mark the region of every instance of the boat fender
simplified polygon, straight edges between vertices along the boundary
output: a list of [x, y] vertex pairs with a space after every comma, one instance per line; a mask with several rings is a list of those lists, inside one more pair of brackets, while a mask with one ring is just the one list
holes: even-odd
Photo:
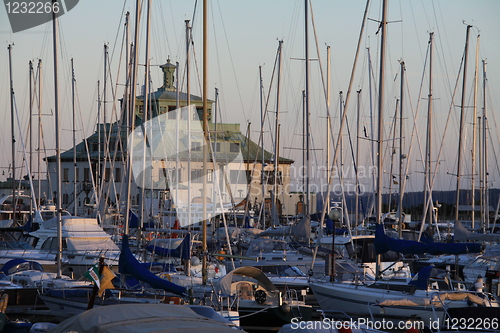
[[352, 328], [351, 330], [350, 323], [348, 322], [344, 322], [338, 330], [339, 333], [352, 333]]
[[284, 313], [289, 313], [291, 310], [290, 305], [286, 304], [288, 303], [283, 303], [281, 306], [281, 311]]

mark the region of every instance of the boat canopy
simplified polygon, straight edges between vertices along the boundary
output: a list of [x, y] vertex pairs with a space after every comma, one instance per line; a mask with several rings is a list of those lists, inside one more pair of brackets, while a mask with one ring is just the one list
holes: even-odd
[[188, 307], [180, 305], [166, 304], [120, 304], [118, 305], [110, 305], [95, 308], [74, 316], [64, 321], [50, 331], [54, 333], [73, 332], [134, 333], [159, 331], [164, 332], [212, 332], [216, 333], [231, 332], [235, 332], [227, 324], [203, 316], [196, 313]]
[[234, 276], [237, 275], [257, 280], [258, 284], [266, 290], [269, 291], [274, 291], [278, 290], [278, 289], [261, 270], [255, 267], [249, 266], [244, 266], [231, 271], [224, 277], [219, 281], [220, 292], [227, 295], [231, 294], [231, 285], [234, 281], [233, 280]]

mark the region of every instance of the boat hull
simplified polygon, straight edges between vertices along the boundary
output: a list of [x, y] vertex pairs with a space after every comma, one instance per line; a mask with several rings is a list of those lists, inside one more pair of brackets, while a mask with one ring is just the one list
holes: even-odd
[[311, 320], [313, 313], [313, 308], [309, 306], [295, 305], [290, 306], [285, 304], [281, 306], [270, 306], [266, 308], [248, 307], [250, 308], [239, 308], [240, 324], [241, 328], [248, 332], [268, 331], [278, 331], [282, 326], [291, 322], [293, 318], [298, 318], [303, 321]]

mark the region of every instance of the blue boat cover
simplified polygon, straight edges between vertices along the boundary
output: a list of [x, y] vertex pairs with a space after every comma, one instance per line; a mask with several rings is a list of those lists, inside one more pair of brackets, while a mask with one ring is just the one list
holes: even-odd
[[182, 296], [187, 295], [185, 287], [174, 284], [155, 275], [137, 261], [129, 247], [128, 240], [128, 235], [123, 235], [122, 242], [122, 248], [119, 259], [119, 272], [122, 274], [128, 274], [143, 282], [148, 283], [152, 288], [165, 290]]
[[162, 257], [174, 257], [184, 259], [189, 259], [191, 255], [190, 251], [191, 249], [191, 237], [189, 232], [184, 239], [178, 247], [174, 249], [169, 249], [154, 245], [148, 245], [146, 248], [147, 251], [155, 254]]
[[29, 270], [35, 270], [43, 272], [44, 270], [42, 265], [35, 261], [28, 261], [24, 259], [11, 259], [5, 263], [0, 271], [0, 272], [4, 272], [7, 276], [14, 273]]
[[481, 251], [481, 244], [477, 243], [440, 243], [436, 242], [422, 243], [422, 242], [393, 238], [386, 235], [382, 224], [378, 224], [376, 227], [375, 242], [375, 249], [377, 254], [382, 254], [392, 250], [392, 251], [404, 254], [429, 254], [433, 255], [452, 254], [456, 255], [460, 254], [477, 253]]

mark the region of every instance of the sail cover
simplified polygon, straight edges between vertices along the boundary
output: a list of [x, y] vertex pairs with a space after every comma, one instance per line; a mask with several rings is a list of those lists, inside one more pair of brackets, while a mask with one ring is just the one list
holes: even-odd
[[146, 250], [151, 253], [155, 254], [162, 257], [174, 257], [184, 259], [190, 259], [191, 237], [189, 232], [184, 239], [178, 247], [174, 249], [170, 249], [165, 247], [160, 246], [156, 243], [146, 246]]
[[148, 283], [152, 288], [165, 290], [182, 296], [186, 295], [186, 288], [163, 279], [157, 276], [141, 265], [134, 256], [129, 247], [128, 240], [128, 235], [123, 235], [122, 242], [122, 249], [119, 260], [119, 272], [122, 274], [128, 274], [141, 281]]
[[429, 254], [433, 255], [452, 254], [456, 255], [470, 253], [477, 253], [481, 251], [481, 244], [477, 243], [440, 243], [436, 242], [426, 243], [401, 239], [397, 239], [390, 237], [385, 234], [383, 225], [377, 224], [376, 228], [375, 245], [376, 254], [382, 254], [391, 250], [403, 254]]

